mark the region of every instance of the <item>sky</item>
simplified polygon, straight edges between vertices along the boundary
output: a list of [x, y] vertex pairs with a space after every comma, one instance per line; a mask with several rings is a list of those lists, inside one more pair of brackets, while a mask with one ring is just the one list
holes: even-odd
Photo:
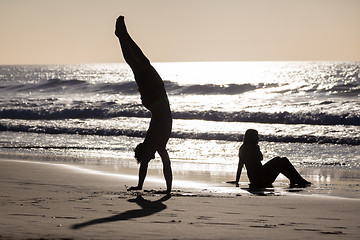
[[0, 0], [0, 64], [62, 64], [123, 62], [123, 60], [118, 41], [114, 35], [114, 24], [118, 15], [124, 15], [129, 33], [152, 62], [211, 61], [360, 61], [360, 0], [154, 0]]

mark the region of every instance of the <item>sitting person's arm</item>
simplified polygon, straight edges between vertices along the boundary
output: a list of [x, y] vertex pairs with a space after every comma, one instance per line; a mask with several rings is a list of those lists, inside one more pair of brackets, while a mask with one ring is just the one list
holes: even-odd
[[241, 159], [240, 155], [240, 151], [239, 154], [239, 160], [236, 176], [236, 180], [234, 181], [227, 181], [227, 183], [234, 184], [236, 184], [237, 188], [239, 186], [238, 182], [239, 182], [242, 170], [244, 163], [245, 162]]
[[244, 162], [241, 158], [239, 154], [239, 160], [238, 167], [237, 171], [236, 178], [235, 182], [238, 187], [239, 184], [238, 183], [240, 179], [241, 174], [244, 163]]

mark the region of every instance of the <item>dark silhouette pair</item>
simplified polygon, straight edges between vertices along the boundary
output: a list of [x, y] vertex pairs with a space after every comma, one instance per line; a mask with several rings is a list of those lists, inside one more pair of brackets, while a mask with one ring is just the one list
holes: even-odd
[[[148, 59], [130, 36], [128, 32], [124, 20], [124, 16], [119, 16], [116, 22], [115, 34], [119, 40], [124, 58], [132, 70], [141, 96], [142, 103], [151, 113], [151, 120], [144, 141], [135, 148], [135, 157], [140, 165], [139, 174], [138, 185], [129, 188], [128, 190], [141, 190], [147, 173], [148, 165], [151, 159], [155, 159], [155, 153], [158, 152], [161, 157], [163, 165], [163, 172], [166, 182], [167, 189], [163, 192], [170, 195], [172, 187], [172, 171], [169, 157], [166, 146], [170, 136], [172, 127], [172, 116], [168, 99], [165, 89], [163, 81]], [[260, 164], [263, 158], [258, 145], [258, 131], [249, 129], [245, 134], [244, 143], [240, 148], [239, 159], [240, 157], [236, 180], [231, 182], [238, 184], [243, 165], [246, 166], [251, 187], [262, 187], [271, 186], [280, 172], [289, 178], [292, 186], [295, 185], [303, 186], [311, 184], [301, 177], [287, 158], [283, 158], [277, 157], [271, 160], [264, 165]]]

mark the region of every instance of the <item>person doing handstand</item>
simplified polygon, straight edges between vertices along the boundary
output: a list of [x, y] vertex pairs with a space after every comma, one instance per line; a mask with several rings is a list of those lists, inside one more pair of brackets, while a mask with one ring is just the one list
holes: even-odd
[[140, 164], [139, 173], [138, 185], [129, 188], [128, 190], [142, 190], [143, 185], [147, 172], [149, 161], [155, 158], [155, 154], [157, 151], [161, 158], [163, 165], [163, 173], [165, 178], [167, 190], [165, 191], [166, 195], [171, 193], [172, 185], [172, 172], [171, 165], [168, 153], [166, 149], [166, 145], [170, 136], [172, 128], [172, 114], [163, 81], [148, 59], [130, 36], [125, 25], [124, 18], [123, 16], [118, 16], [116, 23], [115, 34], [119, 40], [123, 55], [125, 60], [132, 70], [141, 96], [142, 103], [151, 113], [151, 121], [144, 140], [143, 143], [138, 144], [135, 149], [135, 157], [138, 163]]
[[233, 183], [238, 184], [243, 166], [245, 165], [250, 183], [250, 188], [259, 188], [272, 187], [272, 184], [280, 173], [286, 176], [290, 181], [290, 187], [304, 187], [310, 185], [311, 183], [305, 180], [298, 172], [286, 157], [276, 157], [272, 159], [263, 165], [262, 164], [263, 156], [261, 152], [258, 144], [259, 140], [258, 131], [253, 129], [248, 129], [244, 136], [243, 143], [239, 151], [239, 160], [237, 172], [236, 179]]

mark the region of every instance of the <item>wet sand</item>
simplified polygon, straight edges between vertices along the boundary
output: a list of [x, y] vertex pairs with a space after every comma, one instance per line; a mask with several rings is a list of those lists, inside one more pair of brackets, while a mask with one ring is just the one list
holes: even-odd
[[241, 238], [264, 239], [357, 239], [360, 235], [360, 200], [356, 199], [275, 192], [265, 192], [261, 194], [252, 194], [241, 188], [229, 193], [214, 190], [210, 188], [204, 189], [199, 185], [195, 187], [188, 182], [174, 182], [174, 190], [170, 199], [151, 190], [159, 190], [164, 187], [164, 179], [146, 178], [146, 191], [127, 192], [125, 186], [135, 185], [137, 179], [136, 175], [104, 173], [62, 164], [11, 160], [1, 159], [0, 164], [0, 183], [1, 187], [0, 200], [0, 239], [147, 239], [237, 239]]

